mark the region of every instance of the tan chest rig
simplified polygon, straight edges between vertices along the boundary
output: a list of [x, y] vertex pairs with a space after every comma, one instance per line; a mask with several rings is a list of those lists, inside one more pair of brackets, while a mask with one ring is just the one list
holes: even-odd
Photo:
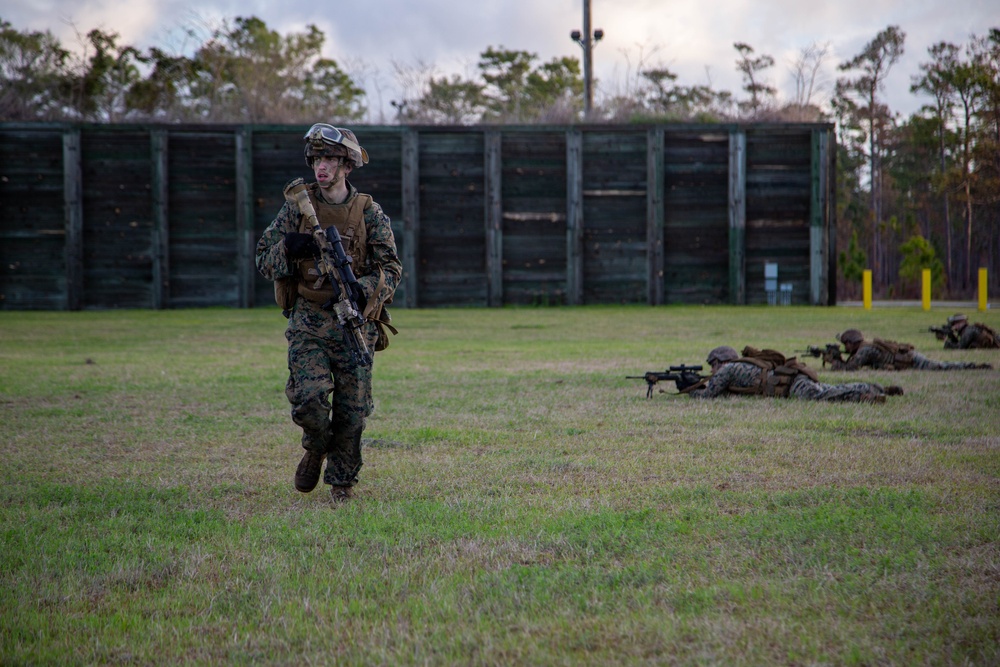
[[[328, 204], [318, 197], [318, 184], [313, 183], [308, 186], [309, 196], [315, 210], [321, 228], [325, 230], [331, 226], [335, 226], [340, 234], [346, 254], [352, 258], [351, 267], [356, 277], [360, 278], [370, 272], [367, 260], [367, 231], [364, 221], [364, 212], [372, 200], [368, 194], [358, 194], [343, 204]], [[320, 275], [314, 259], [308, 258], [298, 261], [298, 271], [297, 290], [299, 295], [313, 302], [323, 304], [334, 298], [337, 288], [324, 276]], [[304, 215], [299, 226], [299, 232], [311, 234], [312, 230]]]
[[757, 394], [772, 397], [789, 397], [791, 386], [796, 376], [802, 373], [817, 383], [818, 377], [816, 371], [797, 361], [796, 357], [786, 358], [779, 352], [769, 349], [760, 350], [747, 346], [740, 352], [743, 356], [735, 362], [751, 363], [762, 369], [760, 383], [757, 387], [741, 388], [732, 388], [728, 389], [734, 393]]
[[878, 338], [874, 338], [872, 345], [884, 353], [891, 355], [893, 361], [884, 370], [903, 370], [911, 368], [914, 363], [914, 345], [906, 343], [898, 343], [894, 341], [889, 341]]

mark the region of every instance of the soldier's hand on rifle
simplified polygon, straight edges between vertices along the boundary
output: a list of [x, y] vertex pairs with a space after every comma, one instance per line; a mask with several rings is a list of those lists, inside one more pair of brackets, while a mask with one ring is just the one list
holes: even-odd
[[675, 381], [676, 388], [680, 392], [682, 392], [688, 388], [697, 384], [702, 380], [696, 373], [685, 372], [680, 374], [680, 378]]
[[291, 260], [310, 258], [315, 257], [319, 255], [319, 248], [311, 234], [291, 232], [285, 235], [284, 239], [286, 252], [286, 256]]
[[823, 355], [823, 364], [832, 364], [833, 360], [843, 361], [839, 346], [832, 345], [828, 345]]
[[367, 298], [359, 283], [353, 283], [352, 289], [354, 300], [358, 307], [360, 312], [364, 313], [367, 307]]

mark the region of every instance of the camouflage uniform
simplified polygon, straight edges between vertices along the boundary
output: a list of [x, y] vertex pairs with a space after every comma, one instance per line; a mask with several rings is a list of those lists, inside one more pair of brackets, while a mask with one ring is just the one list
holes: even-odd
[[[291, 311], [286, 331], [289, 377], [285, 388], [293, 421], [302, 428], [302, 448], [326, 455], [327, 466], [323, 478], [325, 483], [337, 487], [353, 486], [362, 465], [361, 439], [366, 419], [372, 412], [371, 367], [361, 366], [354, 361], [334, 313], [303, 297], [299, 297]], [[367, 267], [353, 267], [368, 301], [389, 299], [397, 286], [402, 272], [389, 219], [377, 203], [373, 202], [363, 213], [367, 235]], [[294, 202], [286, 201], [274, 220], [264, 232], [256, 247], [256, 265], [261, 274], [271, 280], [293, 276], [296, 272], [295, 263], [288, 260], [282, 240], [285, 235], [299, 230], [301, 214]], [[366, 322], [365, 335], [369, 349], [373, 349], [379, 335], [376, 323]], [[379, 265], [384, 273], [384, 284], [379, 294], [374, 294], [379, 284], [379, 273], [371, 269]], [[348, 182], [348, 204], [358, 195], [358, 191]]]
[[[788, 394], [799, 399], [828, 401], [881, 402], [885, 400], [885, 390], [878, 384], [861, 382], [833, 385], [818, 382], [813, 380], [803, 373], [798, 373], [793, 380]], [[758, 365], [749, 362], [736, 360], [725, 363], [714, 372], [703, 388], [693, 390], [687, 393], [694, 398], [715, 398], [722, 395], [756, 393], [756, 389], [762, 386], [762, 373], [767, 372]]]
[[[864, 342], [859, 349], [846, 360], [834, 358], [828, 360], [832, 370], [844, 370], [851, 371], [869, 367], [875, 370], [895, 370], [900, 366], [895, 355], [890, 351], [873, 343]], [[978, 364], [970, 362], [943, 362], [932, 360], [913, 349], [912, 353], [912, 365], [906, 366], [918, 370], [952, 370], [990, 368], [989, 364]]]
[[953, 331], [944, 344], [944, 349], [995, 349], [1000, 347], [1000, 342], [990, 328], [980, 323], [967, 324], [962, 330], [959, 336], [955, 336]]

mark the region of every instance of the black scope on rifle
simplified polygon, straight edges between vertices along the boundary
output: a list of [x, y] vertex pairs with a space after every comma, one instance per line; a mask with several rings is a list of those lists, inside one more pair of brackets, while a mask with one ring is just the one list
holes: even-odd
[[694, 372], [701, 371], [704, 367], [701, 365], [674, 365], [669, 367], [669, 371], [682, 372]]

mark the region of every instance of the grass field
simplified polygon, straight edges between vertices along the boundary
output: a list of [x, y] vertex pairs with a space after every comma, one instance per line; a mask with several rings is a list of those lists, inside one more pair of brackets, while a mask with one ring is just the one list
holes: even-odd
[[[375, 361], [375, 411], [366, 433], [365, 462], [355, 500], [334, 506], [322, 486], [310, 495], [295, 493], [291, 478], [301, 451], [285, 398], [284, 320], [275, 308], [45, 313], [0, 311], [0, 530], [0, 664], [561, 665], [1000, 665], [1000, 371], [820, 374], [828, 383], [864, 379], [903, 386], [907, 393], [882, 405], [828, 404], [748, 397], [698, 402], [670, 391], [645, 399], [645, 383], [624, 378], [673, 364], [701, 363], [714, 345], [772, 347], [786, 352], [830, 341], [844, 327], [914, 344], [931, 358], [988, 361], [1000, 367], [1000, 351], [947, 351], [924, 329], [952, 313], [911, 308], [607, 307], [393, 311], [400, 333]], [[966, 313], [1000, 330], [1000, 313]]]

